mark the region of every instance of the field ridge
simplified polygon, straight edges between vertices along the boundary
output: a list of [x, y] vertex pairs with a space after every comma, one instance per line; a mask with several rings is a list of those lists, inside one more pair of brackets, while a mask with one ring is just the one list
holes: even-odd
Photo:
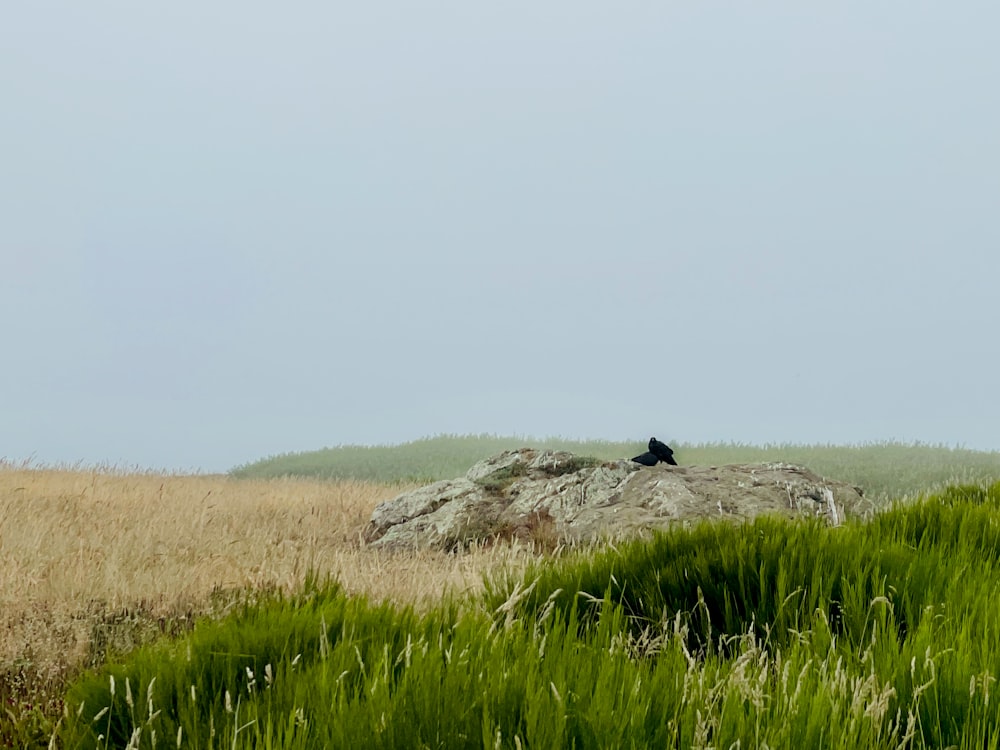
[[[778, 461], [803, 465], [821, 475], [861, 487], [869, 498], [878, 501], [937, 490], [951, 484], [1000, 481], [1000, 451], [984, 451], [922, 443], [881, 442], [850, 445], [818, 444], [770, 444], [759, 446], [736, 443], [690, 443], [670, 441], [681, 465], [710, 465]], [[306, 477], [324, 479], [422, 483], [461, 476], [476, 462], [501, 452], [527, 446], [544, 450], [563, 450], [604, 460], [629, 458], [645, 451], [645, 441], [571, 440], [556, 437], [542, 438], [481, 434], [477, 435], [440, 435], [393, 445], [347, 445], [312, 451], [281, 454], [236, 466], [229, 473], [236, 478]]]

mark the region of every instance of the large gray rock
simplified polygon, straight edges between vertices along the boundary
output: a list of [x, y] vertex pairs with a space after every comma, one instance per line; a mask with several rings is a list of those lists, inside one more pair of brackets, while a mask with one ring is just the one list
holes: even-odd
[[795, 517], [820, 517], [837, 526], [850, 516], [869, 514], [874, 509], [856, 487], [822, 478], [801, 466], [777, 463], [692, 467], [659, 466], [645, 467], [628, 460], [603, 462], [560, 451], [540, 451], [524, 448], [505, 452], [475, 464], [464, 477], [438, 482], [403, 494], [376, 507], [365, 535], [369, 546], [390, 549], [410, 549], [416, 547], [458, 548], [470, 543], [515, 538], [543, 545], [629, 536], [647, 530], [705, 518], [746, 520], [766, 512]]

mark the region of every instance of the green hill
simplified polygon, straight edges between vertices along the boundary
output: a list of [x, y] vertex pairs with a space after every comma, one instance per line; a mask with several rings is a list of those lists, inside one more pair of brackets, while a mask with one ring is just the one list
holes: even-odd
[[[858, 485], [872, 498], [898, 497], [930, 491], [951, 483], [1000, 481], [1000, 452], [986, 452], [936, 445], [886, 442], [844, 446], [777, 444], [758, 446], [730, 443], [691, 444], [671, 441], [680, 465], [711, 465], [764, 461], [777, 461], [801, 464], [824, 476]], [[238, 466], [229, 473], [237, 478], [268, 478], [296, 476], [330, 479], [359, 479], [387, 482], [430, 481], [460, 476], [475, 462], [505, 450], [527, 446], [543, 449], [561, 449], [606, 460], [631, 457], [646, 450], [645, 441], [623, 442], [570, 440], [559, 438], [534, 439], [529, 437], [485, 435], [441, 435], [396, 445], [363, 446], [351, 445], [306, 452], [282, 454]]]

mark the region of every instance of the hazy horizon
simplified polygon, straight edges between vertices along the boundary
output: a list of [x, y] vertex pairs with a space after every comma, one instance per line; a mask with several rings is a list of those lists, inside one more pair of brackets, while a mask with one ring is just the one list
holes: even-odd
[[454, 2], [276, 6], [262, 2], [152, 5], [103, 0], [82, 5], [56, 1], [9, 8], [0, 39], [0, 314], [6, 325], [0, 376], [0, 458], [219, 472], [265, 456], [346, 444], [393, 444], [443, 433], [700, 442], [855, 444], [893, 440], [1000, 450], [995, 290], [1000, 264], [1000, 100], [990, 92], [1000, 78], [999, 6], [847, 2], [817, 7], [774, 1], [739, 7], [551, 2], [478, 6]]

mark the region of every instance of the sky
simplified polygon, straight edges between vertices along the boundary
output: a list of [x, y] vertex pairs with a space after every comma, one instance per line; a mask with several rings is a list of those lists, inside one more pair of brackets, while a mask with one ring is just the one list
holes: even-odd
[[1000, 275], [1000, 4], [989, 2], [597, 2], [586, 0], [301, 2], [41, 0], [7, 7], [0, 37], [0, 458], [44, 464], [84, 463], [215, 473], [269, 455], [346, 444], [391, 444], [444, 433], [644, 440], [833, 443], [903, 440], [1000, 450], [997, 280]]

